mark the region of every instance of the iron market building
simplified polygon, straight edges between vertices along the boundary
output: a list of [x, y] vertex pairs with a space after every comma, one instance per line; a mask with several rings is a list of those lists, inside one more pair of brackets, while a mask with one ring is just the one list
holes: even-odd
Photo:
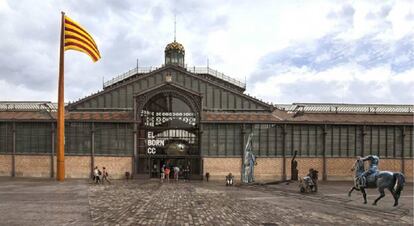
[[[222, 179], [230, 172], [240, 179], [244, 147], [249, 134], [253, 134], [252, 142], [253, 152], [256, 156], [255, 179], [265, 181], [290, 178], [291, 158], [296, 150], [299, 175], [306, 175], [309, 168], [318, 169], [323, 180], [336, 180], [351, 179], [353, 175], [349, 170], [358, 156], [373, 154], [380, 156], [380, 170], [403, 171], [409, 181], [413, 181], [413, 105], [339, 104], [296, 103], [292, 104], [271, 104], [255, 98], [245, 93], [245, 84], [207, 67], [186, 67], [184, 46], [175, 41], [165, 47], [165, 64], [157, 68], [135, 68], [104, 83], [103, 90], [66, 105], [65, 140], [65, 162], [67, 178], [89, 178], [94, 167], [106, 166], [113, 178], [122, 178], [127, 171], [137, 177], [159, 177], [161, 165], [167, 164], [190, 168], [192, 178], [200, 179], [208, 172], [212, 179]], [[54, 177], [56, 170], [56, 104], [49, 102], [4, 102], [0, 103], [0, 176], [23, 177]]]

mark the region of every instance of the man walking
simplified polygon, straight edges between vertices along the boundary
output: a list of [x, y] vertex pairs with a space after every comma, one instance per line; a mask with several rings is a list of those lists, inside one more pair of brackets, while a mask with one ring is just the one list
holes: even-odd
[[100, 178], [98, 166], [95, 166], [94, 170], [93, 171], [93, 179], [96, 184], [99, 184], [100, 182]]

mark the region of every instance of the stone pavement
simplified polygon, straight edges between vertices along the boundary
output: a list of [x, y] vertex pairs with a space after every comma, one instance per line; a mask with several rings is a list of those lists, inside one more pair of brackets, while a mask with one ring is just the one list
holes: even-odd
[[8, 177], [0, 178], [0, 225], [5, 225], [9, 226], [18, 225], [74, 225], [78, 226], [85, 225], [92, 225], [91, 220], [88, 202], [88, 183], [84, 180], [68, 180], [60, 184], [54, 180], [48, 179], [29, 179], [18, 178], [12, 179]]
[[[386, 197], [376, 206], [362, 204], [362, 195], [355, 191], [351, 198], [347, 197], [347, 192], [351, 185], [351, 182], [329, 182], [321, 183], [318, 194], [302, 194], [298, 192], [297, 183], [270, 185], [257, 185], [226, 187], [223, 182], [206, 182], [198, 181], [161, 183], [157, 180], [149, 180], [115, 181], [110, 185], [96, 185], [86, 180], [68, 180], [62, 183], [46, 179], [22, 179], [0, 178], [0, 225], [277, 225], [364, 225], [368, 224], [385, 225], [411, 225], [413, 221], [413, 189], [412, 182], [405, 187], [398, 207], [392, 207], [393, 200], [390, 194], [386, 191]], [[368, 200], [370, 204], [378, 195], [376, 190], [368, 190]]]
[[[392, 197], [388, 194], [377, 206], [363, 205], [360, 194], [355, 192], [351, 198], [346, 196], [350, 183], [331, 183], [321, 184], [319, 194], [299, 194], [297, 184], [286, 184], [263, 186], [258, 185], [227, 187], [222, 183], [212, 182], [208, 183], [199, 181], [161, 183], [157, 180], [120, 182], [110, 185], [92, 185], [89, 189], [89, 194], [92, 220], [95, 225], [288, 225], [292, 224], [307, 225], [346, 225], [367, 224], [390, 225], [410, 225], [413, 221], [413, 206], [412, 185], [405, 188], [399, 207], [392, 207]], [[376, 191], [370, 190], [368, 194], [377, 196]], [[368, 196], [369, 200], [373, 200], [374, 196]]]

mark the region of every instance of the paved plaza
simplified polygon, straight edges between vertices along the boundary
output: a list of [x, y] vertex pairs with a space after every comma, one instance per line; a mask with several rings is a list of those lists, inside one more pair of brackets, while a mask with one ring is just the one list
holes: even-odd
[[[364, 224], [391, 225], [411, 225], [413, 221], [413, 188], [411, 183], [405, 187], [398, 207], [392, 207], [393, 199], [389, 193], [375, 206], [362, 204], [362, 198], [360, 193], [356, 192], [349, 198], [347, 192], [352, 183], [348, 182], [329, 182], [321, 183], [318, 194], [302, 194], [298, 192], [297, 183], [270, 185], [257, 185], [226, 187], [224, 183], [213, 182], [191, 181], [168, 182], [161, 183], [157, 180], [148, 180], [116, 181], [109, 185], [95, 185], [91, 181], [81, 180], [68, 180], [62, 184], [51, 180], [31, 179], [8, 179], [0, 179], [0, 225], [7, 225], [292, 225], [360, 225]], [[378, 194], [375, 190], [368, 190], [368, 202], [372, 203]]]

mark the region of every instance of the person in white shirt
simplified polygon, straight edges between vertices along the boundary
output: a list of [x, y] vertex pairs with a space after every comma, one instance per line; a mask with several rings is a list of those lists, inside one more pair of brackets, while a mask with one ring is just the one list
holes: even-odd
[[100, 178], [98, 166], [95, 166], [94, 170], [93, 171], [93, 179], [96, 184], [100, 183]]
[[180, 170], [178, 166], [175, 166], [174, 169], [174, 176], [175, 180], [179, 181], [178, 180], [178, 175]]
[[164, 164], [161, 168], [161, 181], [162, 183], [165, 177], [165, 166]]

